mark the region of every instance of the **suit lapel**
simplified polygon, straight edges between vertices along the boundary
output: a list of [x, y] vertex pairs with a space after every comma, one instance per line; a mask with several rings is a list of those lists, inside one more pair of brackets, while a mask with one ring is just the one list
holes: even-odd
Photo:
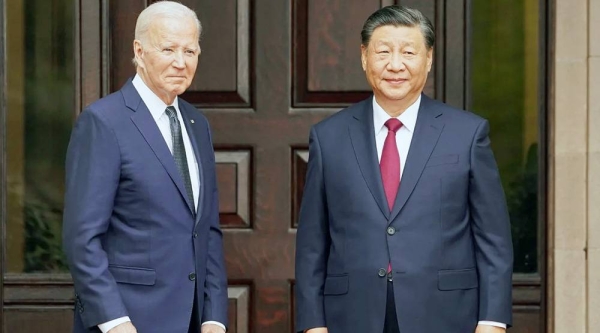
[[363, 102], [362, 106], [357, 108], [349, 127], [349, 131], [353, 148], [362, 174], [372, 195], [384, 216], [389, 217], [390, 212], [388, 206], [384, 191], [379, 167], [375, 137], [373, 119], [372, 98]]
[[392, 222], [404, 206], [413, 191], [438, 140], [444, 126], [444, 124], [441, 119], [442, 112], [436, 109], [433, 101], [424, 95], [422, 95], [421, 103], [414, 132], [402, 176], [400, 186], [389, 221]]
[[130, 80], [121, 90], [124, 97], [126, 106], [136, 112], [130, 118], [140, 132], [159, 160], [178, 189], [182, 197], [186, 202], [191, 213], [195, 213], [192, 209], [193, 205], [189, 201], [182, 178], [178, 170], [173, 157], [155, 121], [147, 107], [142, 101]]
[[[179, 106], [184, 124], [185, 124], [186, 130], [190, 139], [198, 166], [199, 188], [199, 195], [197, 207], [196, 212], [196, 219], [195, 223], [197, 224], [202, 214], [202, 210], [204, 197], [204, 177], [203, 166], [204, 164], [201, 157], [199, 146], [196, 140], [197, 136], [195, 132], [196, 123], [200, 124], [199, 123], [194, 114], [195, 109], [191, 110], [179, 99]], [[195, 167], [194, 165], [189, 167]], [[191, 122], [194, 121], [194, 124]]]

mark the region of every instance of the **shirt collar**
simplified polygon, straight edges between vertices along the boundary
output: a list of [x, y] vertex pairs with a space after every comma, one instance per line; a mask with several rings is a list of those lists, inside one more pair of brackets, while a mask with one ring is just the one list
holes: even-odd
[[[146, 105], [155, 121], [158, 121], [159, 119], [164, 113], [168, 105], [165, 104], [145, 83], [137, 73], [132, 81], [135, 88], [139, 94], [142, 100]], [[176, 110], [179, 110], [178, 103], [178, 97], [174, 99], [172, 106], [174, 106]]]
[[[421, 95], [419, 95], [418, 99], [399, 116], [395, 118], [399, 119], [402, 123], [404, 128], [413, 133], [416, 123], [421, 100]], [[373, 111], [374, 123], [375, 135], [377, 135], [383, 128], [386, 121], [392, 117], [384, 111], [382, 107], [378, 104], [375, 97], [373, 97]]]

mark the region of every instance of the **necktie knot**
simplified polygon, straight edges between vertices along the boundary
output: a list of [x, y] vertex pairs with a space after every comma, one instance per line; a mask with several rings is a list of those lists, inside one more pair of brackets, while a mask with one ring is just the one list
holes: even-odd
[[385, 122], [385, 126], [389, 129], [388, 130], [394, 132], [392, 133], [396, 133], [403, 125], [401, 121], [395, 118], [390, 118]]
[[171, 118], [176, 118], [176, 108], [175, 110], [174, 106], [167, 106], [166, 110], [165, 111], [168, 117]]

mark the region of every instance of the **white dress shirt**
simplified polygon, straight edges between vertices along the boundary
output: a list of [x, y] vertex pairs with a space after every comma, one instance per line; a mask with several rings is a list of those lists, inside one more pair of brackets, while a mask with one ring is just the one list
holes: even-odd
[[[415, 102], [400, 115], [396, 118], [400, 120], [403, 125], [396, 133], [396, 142], [400, 159], [400, 179], [401, 179], [415, 128], [421, 101], [421, 95]], [[387, 113], [383, 109], [377, 102], [374, 96], [373, 98], [373, 115], [375, 136], [378, 156], [380, 162], [384, 143], [388, 133], [388, 130], [384, 123], [392, 117]], [[479, 321], [479, 325], [487, 325], [506, 328], [506, 325], [501, 323], [489, 321]]]
[[[396, 142], [400, 159], [400, 172], [402, 177], [402, 175], [412, 139], [416, 123], [421, 100], [421, 96], [407, 109], [399, 116], [395, 118], [401, 121], [403, 125], [396, 131]], [[373, 110], [375, 137], [379, 162], [381, 159], [384, 143], [388, 133], [388, 129], [385, 125], [386, 121], [392, 118], [376, 101], [375, 97], [373, 97]]]
[[[140, 95], [142, 100], [149, 110], [157, 125], [171, 153], [173, 153], [173, 144], [169, 118], [166, 112], [167, 105], [157, 96], [152, 92], [137, 74], [132, 81], [135, 88]], [[199, 172], [198, 165], [190, 139], [178, 105], [178, 98], [175, 98], [172, 106], [176, 109], [177, 117], [179, 121], [186, 155], [192, 188], [194, 203], [194, 210], [197, 207], [199, 195]]]
[[[173, 153], [173, 148], [172, 137], [169, 118], [165, 111], [168, 106], [155, 94], [154, 94], [137, 74], [132, 82], [144, 103], [149, 110], [159, 129], [171, 153]], [[181, 115], [181, 112], [178, 106], [178, 98], [175, 99], [172, 105], [177, 110], [177, 116], [181, 126], [183, 140], [188, 166], [192, 188], [194, 203], [194, 209], [198, 206], [200, 179], [199, 181], [199, 169], [196, 157], [184, 122]], [[131, 321], [129, 317], [121, 317], [98, 326], [103, 333], [106, 333], [115, 327], [125, 322]], [[214, 324], [226, 329], [222, 323], [212, 321], [208, 321], [201, 324]]]

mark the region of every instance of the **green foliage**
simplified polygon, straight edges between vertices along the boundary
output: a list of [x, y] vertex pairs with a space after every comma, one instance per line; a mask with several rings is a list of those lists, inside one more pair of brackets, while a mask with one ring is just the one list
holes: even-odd
[[24, 271], [28, 273], [35, 272], [45, 272], [45, 273], [66, 271], [68, 269], [61, 245], [60, 228], [61, 224], [62, 213], [61, 209], [53, 208], [47, 204], [40, 202], [30, 202], [25, 205], [25, 249], [24, 260], [25, 264]]
[[532, 273], [537, 272], [538, 266], [537, 239], [538, 234], [537, 223], [538, 213], [537, 209], [538, 199], [538, 178], [537, 145], [532, 145], [528, 152], [527, 163], [521, 172], [513, 181], [507, 189], [506, 193], [511, 222], [514, 252], [515, 254], [514, 271], [521, 273]]

